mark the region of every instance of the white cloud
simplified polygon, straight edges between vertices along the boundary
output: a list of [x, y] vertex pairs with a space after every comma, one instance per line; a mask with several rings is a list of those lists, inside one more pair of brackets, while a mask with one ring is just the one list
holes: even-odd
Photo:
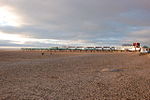
[[0, 26], [11, 26], [18, 27], [22, 26], [23, 23], [22, 22], [21, 17], [14, 12], [13, 8], [12, 8], [8, 6], [3, 6], [1, 7], [0, 8]]

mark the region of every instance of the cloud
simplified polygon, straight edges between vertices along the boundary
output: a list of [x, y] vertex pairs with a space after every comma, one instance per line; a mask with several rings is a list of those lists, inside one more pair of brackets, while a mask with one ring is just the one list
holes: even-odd
[[[147, 37], [147, 33], [142, 35], [143, 36], [137, 35], [140, 29], [141, 31], [143, 27], [150, 28], [150, 20], [149, 22], [150, 14], [149, 15], [150, 7], [150, 0], [60, 0], [29, 0], [31, 1], [25, 0], [0, 0], [0, 5], [9, 7], [14, 8], [13, 13], [22, 18], [22, 22], [24, 22], [23, 27], [7, 26], [0, 26], [0, 30], [5, 33], [9, 34], [13, 34], [26, 35], [29, 39], [28, 43], [35, 45], [40, 39], [41, 46], [45, 44], [47, 45], [51, 45], [51, 38], [59, 41], [63, 41], [62, 44], [66, 45], [69, 40], [69, 42], [73, 41], [72, 45], [80, 45], [85, 44], [100, 45], [104, 44], [117, 45], [121, 44], [123, 42], [134, 42], [134, 40], [139, 40], [144, 43], [149, 44], [149, 41], [146, 39], [141, 39]], [[134, 38], [133, 41], [128, 41], [130, 37]], [[14, 44], [17, 42], [13, 42]], [[23, 42], [26, 43], [28, 42]]]
[[27, 45], [40, 44], [44, 44], [46, 45], [47, 43], [47, 47], [49, 45], [84, 45], [88, 42], [84, 40], [75, 40], [77, 41], [71, 40], [63, 40], [49, 39], [38, 39], [34, 38], [26, 37], [22, 35], [14, 34], [9, 34], [1, 32], [0, 33], [0, 39], [2, 42], [1, 46], [2, 45], [7, 42], [7, 43], [12, 44], [20, 45], [24, 45], [29, 44]]
[[144, 45], [150, 45], [150, 39], [149, 41], [150, 37], [150, 28], [144, 28], [142, 29], [128, 33], [128, 38], [126, 38], [126, 40], [132, 42], [130, 41], [140, 42]]
[[20, 16], [19, 16], [15, 13], [13, 8], [8, 6], [3, 6], [1, 7], [0, 8], [0, 26], [4, 26], [8, 27], [6, 26], [20, 27], [23, 23]]

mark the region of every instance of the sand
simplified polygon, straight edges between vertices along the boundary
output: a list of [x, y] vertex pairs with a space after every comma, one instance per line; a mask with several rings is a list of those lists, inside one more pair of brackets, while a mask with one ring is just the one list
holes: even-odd
[[33, 52], [11, 51], [0, 51], [0, 100], [150, 100], [150, 60], [149, 55], [145, 55], [141, 56], [137, 53], [101, 53], [85, 54], [87, 53], [81, 54], [82, 53], [75, 54], [59, 53], [51, 54], [47, 52], [42, 56], [40, 52]]

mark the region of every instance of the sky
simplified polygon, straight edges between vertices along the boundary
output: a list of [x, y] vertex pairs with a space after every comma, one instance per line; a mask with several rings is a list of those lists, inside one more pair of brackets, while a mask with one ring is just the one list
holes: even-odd
[[150, 46], [150, 0], [0, 0], [0, 47], [40, 47], [63, 46], [105, 46], [112, 46], [125, 44], [129, 44], [135, 42], [139, 42], [143, 45]]

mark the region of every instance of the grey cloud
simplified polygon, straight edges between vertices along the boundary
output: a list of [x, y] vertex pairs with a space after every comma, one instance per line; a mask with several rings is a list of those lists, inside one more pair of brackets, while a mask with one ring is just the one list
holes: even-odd
[[[20, 28], [10, 27], [0, 27], [1, 30], [7, 33], [12, 33], [25, 34], [35, 38], [55, 39], [72, 40], [86, 40], [92, 43], [105, 42], [112, 44], [111, 43], [115, 43], [119, 42], [124, 39], [124, 41], [128, 40], [129, 33], [130, 33], [137, 30], [132, 29], [135, 27], [150, 27], [150, 20], [149, 22], [150, 15], [149, 13], [150, 9], [150, 0], [29, 0], [0, 0], [2, 5], [7, 5], [12, 7], [15, 8], [17, 13], [21, 16], [22, 16], [27, 25], [24, 26]], [[103, 39], [109, 39], [113, 42], [106, 41], [103, 41]], [[139, 37], [135, 36], [138, 41]], [[145, 39], [146, 43], [150, 41], [146, 40]], [[114, 38], [114, 42], [111, 39], [112, 38]]]
[[24, 44], [15, 44], [10, 42], [12, 41], [1, 41], [0, 39], [1, 44], [0, 42], [0, 47], [6, 47], [4, 46], [9, 47], [47, 47], [56, 46], [56, 44], [50, 44], [40, 43], [36, 43], [32, 44], [34, 43]]

